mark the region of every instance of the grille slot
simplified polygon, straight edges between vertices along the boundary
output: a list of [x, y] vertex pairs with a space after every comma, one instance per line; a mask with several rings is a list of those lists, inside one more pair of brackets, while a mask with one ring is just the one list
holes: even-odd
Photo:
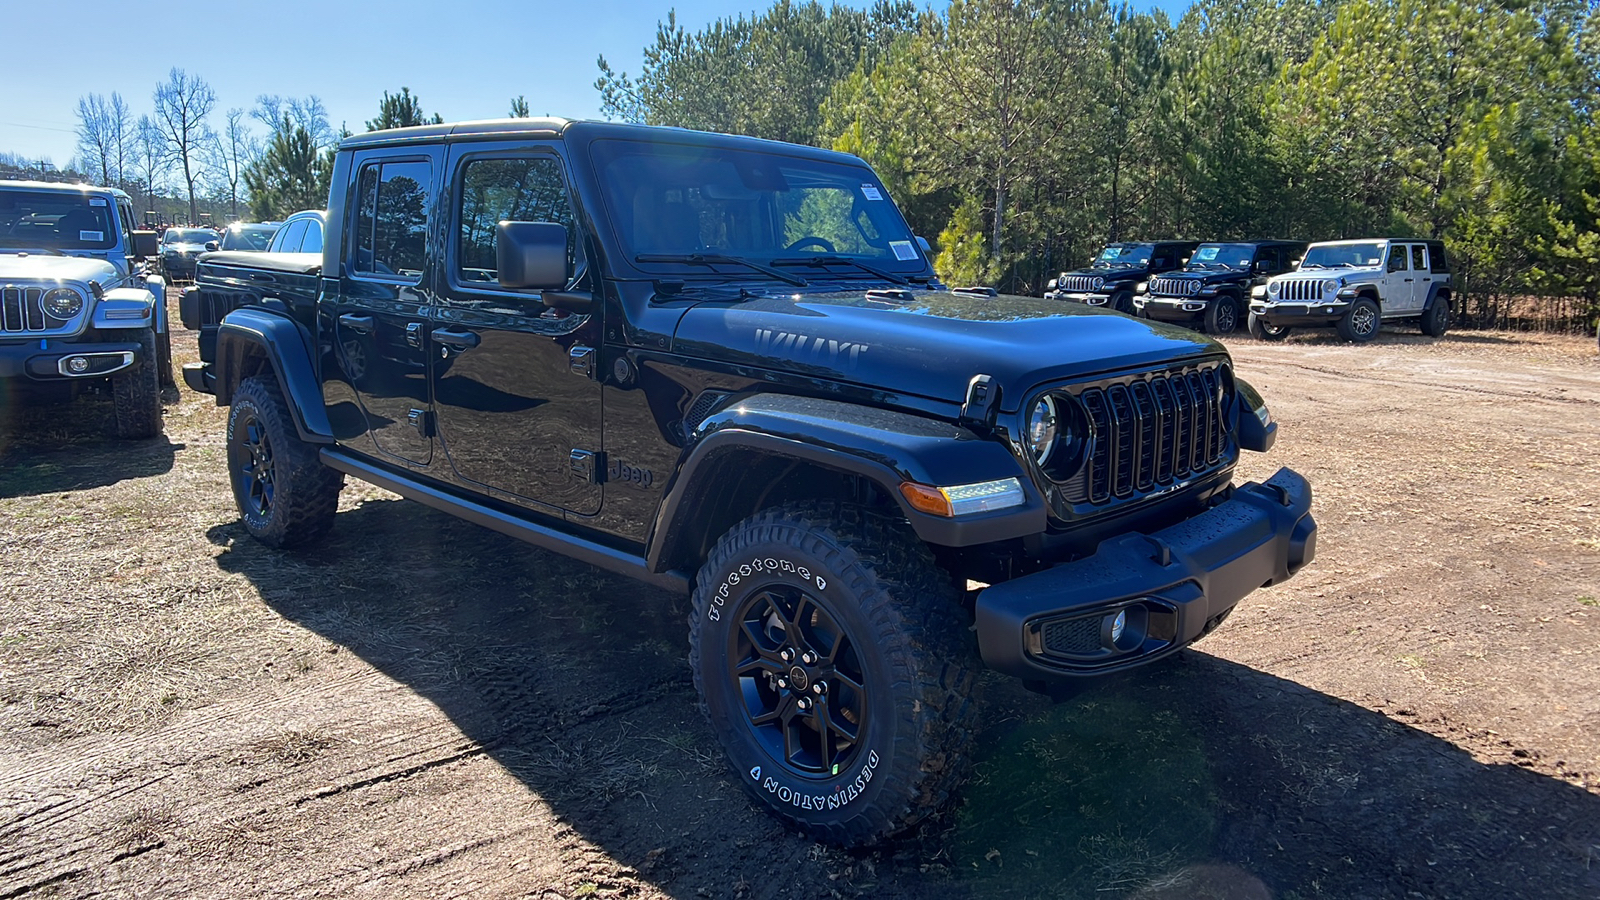
[[42, 305], [43, 288], [6, 286], [0, 289], [0, 332], [13, 333], [38, 332], [48, 330], [47, 318]]
[[1092, 654], [1103, 649], [1100, 631], [1100, 616], [1090, 616], [1073, 619], [1048, 621], [1043, 627], [1042, 640], [1044, 649], [1047, 653], [1079, 656]]
[[1089, 502], [1100, 504], [1165, 487], [1220, 463], [1227, 446], [1222, 375], [1214, 368], [1156, 375], [1150, 378], [1083, 390], [1078, 396], [1091, 425], [1092, 435], [1086, 470], [1086, 495]]

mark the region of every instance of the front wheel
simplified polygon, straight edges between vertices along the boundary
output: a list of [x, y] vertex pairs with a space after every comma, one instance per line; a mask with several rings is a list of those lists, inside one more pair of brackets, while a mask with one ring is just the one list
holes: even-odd
[[1238, 326], [1238, 309], [1234, 300], [1227, 296], [1219, 296], [1207, 306], [1204, 316], [1204, 325], [1206, 333], [1216, 335], [1226, 335], [1234, 333]]
[[1132, 299], [1132, 294], [1127, 292], [1119, 292], [1112, 295], [1109, 300], [1107, 306], [1121, 313], [1132, 315], [1134, 311]]
[[321, 536], [332, 524], [344, 475], [322, 464], [317, 449], [299, 438], [274, 375], [246, 378], [232, 396], [227, 429], [226, 451], [232, 489], [247, 532], [275, 549], [303, 545]]
[[1249, 316], [1248, 323], [1249, 332], [1255, 338], [1265, 341], [1281, 341], [1290, 335], [1291, 331], [1290, 326], [1274, 326], [1253, 311]]
[[744, 788], [764, 807], [817, 839], [843, 845], [869, 844], [903, 830], [941, 807], [964, 773], [975, 710], [969, 698], [976, 655], [951, 580], [941, 577], [930, 553], [904, 523], [861, 506], [830, 504], [791, 504], [762, 512], [734, 526], [718, 541], [698, 575], [690, 624], [691, 667], [705, 714]]
[[1347, 341], [1359, 343], [1369, 342], [1376, 337], [1380, 329], [1380, 311], [1377, 303], [1368, 297], [1362, 297], [1355, 300], [1337, 324], [1337, 331], [1340, 337]]
[[163, 417], [160, 391], [158, 339], [153, 330], [146, 329], [139, 332], [136, 339], [139, 345], [138, 364], [111, 375], [116, 433], [120, 439], [143, 439], [157, 436], [163, 432]]

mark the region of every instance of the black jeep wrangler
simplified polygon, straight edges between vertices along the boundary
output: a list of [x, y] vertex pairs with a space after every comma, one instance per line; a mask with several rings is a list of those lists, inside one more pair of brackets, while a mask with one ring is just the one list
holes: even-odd
[[1137, 285], [1153, 275], [1177, 269], [1184, 265], [1197, 246], [1195, 242], [1169, 241], [1152, 243], [1125, 242], [1107, 244], [1087, 269], [1061, 273], [1047, 284], [1046, 299], [1075, 301], [1093, 306], [1105, 306], [1124, 313], [1134, 313], [1133, 299]]
[[1154, 277], [1136, 286], [1133, 302], [1136, 314], [1149, 318], [1201, 326], [1207, 333], [1220, 335], [1234, 333], [1246, 321], [1252, 289], [1276, 275], [1292, 270], [1305, 251], [1306, 241], [1253, 240], [1236, 242], [1200, 244], [1181, 270]]
[[1308, 482], [1286, 469], [1263, 484], [1232, 483], [1240, 450], [1267, 451], [1277, 425], [1221, 346], [1191, 332], [1094, 309], [945, 290], [878, 177], [858, 158], [801, 146], [671, 129], [537, 119], [420, 127], [348, 138], [337, 153], [321, 261], [239, 253], [215, 285], [202, 264], [198, 311], [224, 314], [186, 381], [230, 407], [225, 455], [245, 528], [273, 547], [314, 543], [333, 522], [342, 479], [351, 475], [505, 533], [675, 592], [692, 593], [689, 660], [705, 712], [739, 779], [759, 802], [816, 837], [848, 845], [883, 838], [942, 806], [961, 777], [974, 721], [974, 668], [985, 664], [1041, 690], [1165, 658], [1217, 626], [1247, 593], [1289, 578], [1315, 555]]

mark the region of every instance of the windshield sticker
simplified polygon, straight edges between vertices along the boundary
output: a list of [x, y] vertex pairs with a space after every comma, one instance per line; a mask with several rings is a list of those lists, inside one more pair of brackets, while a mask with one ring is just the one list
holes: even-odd
[[91, 207], [103, 207], [107, 206], [107, 202], [105, 198], [91, 197], [88, 202]]
[[104, 239], [104, 234], [100, 231], [79, 231], [78, 239], [82, 242], [102, 242]]
[[1125, 248], [1115, 247], [1106, 247], [1100, 256], [1100, 260], [1113, 260], [1118, 258], [1125, 250]]
[[876, 186], [869, 184], [864, 184], [861, 186], [863, 195], [867, 200], [874, 201], [880, 201], [883, 199], [881, 193]]
[[1202, 247], [1194, 254], [1194, 260], [1203, 262], [1214, 260], [1220, 251], [1220, 247]]
[[891, 241], [889, 246], [894, 253], [897, 260], [904, 261], [915, 260], [917, 256], [915, 248], [911, 241]]

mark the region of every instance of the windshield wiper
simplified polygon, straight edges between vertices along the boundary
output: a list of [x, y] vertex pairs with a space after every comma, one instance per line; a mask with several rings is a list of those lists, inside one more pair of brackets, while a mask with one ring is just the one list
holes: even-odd
[[635, 262], [644, 263], [674, 263], [709, 266], [722, 265], [742, 265], [776, 278], [794, 286], [803, 287], [809, 285], [806, 280], [763, 264], [737, 256], [693, 253], [694, 254], [644, 254], [635, 256]]
[[773, 266], [807, 266], [818, 267], [831, 264], [839, 264], [850, 265], [877, 277], [899, 284], [908, 284], [908, 278], [878, 268], [849, 257], [834, 255], [819, 255], [803, 257], [772, 259]]
[[1300, 266], [1301, 269], [1326, 268], [1324, 265], [1315, 263], [1302, 263]]

